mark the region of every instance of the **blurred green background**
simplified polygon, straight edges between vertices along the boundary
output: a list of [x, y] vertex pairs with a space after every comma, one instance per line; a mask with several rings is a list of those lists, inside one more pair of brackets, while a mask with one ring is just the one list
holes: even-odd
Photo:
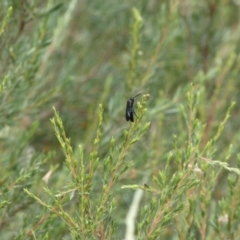
[[[124, 220], [134, 192], [130, 190], [119, 190], [121, 185], [139, 183], [147, 175], [154, 175], [165, 166], [166, 159], [172, 148], [172, 134], [177, 135], [179, 145], [184, 146], [189, 136], [188, 127], [184, 120], [180, 110], [180, 104], [187, 106], [187, 93], [193, 84], [195, 90], [202, 92], [196, 115], [205, 126], [202, 133], [203, 137], [200, 145], [204, 147], [210, 138], [214, 136], [232, 101], [236, 104], [215, 149], [214, 158], [221, 160], [229, 151], [229, 145], [232, 145], [229, 163], [236, 167], [236, 156], [240, 151], [239, 143], [240, 101], [239, 89], [240, 85], [239, 75], [240, 63], [239, 57], [240, 19], [240, 0], [148, 0], [96, 1], [73, 0], [69, 1], [45, 0], [41, 1], [21, 0], [2, 0], [0, 4], [0, 27], [7, 21], [0, 38], [0, 83], [6, 80], [0, 95], [0, 171], [1, 201], [10, 202], [2, 207], [0, 214], [0, 239], [27, 239], [28, 233], [47, 211], [23, 192], [22, 188], [29, 188], [38, 196], [46, 197], [41, 189], [46, 185], [54, 192], [59, 191], [69, 179], [69, 172], [64, 164], [64, 157], [49, 119], [53, 117], [52, 105], [56, 107], [63, 121], [66, 133], [74, 148], [81, 143], [87, 156], [91, 152], [98, 123], [98, 107], [101, 102], [104, 108], [103, 135], [100, 144], [99, 154], [104, 158], [108, 152], [110, 139], [114, 137], [118, 143], [123, 140], [123, 131], [129, 128], [129, 123], [125, 121], [126, 100], [139, 93], [150, 94], [147, 106], [148, 110], [142, 122], [151, 121], [150, 129], [128, 154], [126, 159], [133, 160], [134, 164], [119, 181], [114, 190], [114, 195], [117, 201], [117, 213], [115, 217], [118, 227], [116, 240], [124, 237]], [[52, 216], [35, 232], [41, 240], [48, 230], [50, 239], [71, 239], [63, 221]], [[213, 199], [219, 199], [225, 195], [226, 174], [223, 170], [213, 194]], [[96, 195], [101, 188], [101, 175], [96, 175], [94, 181]], [[138, 9], [141, 17], [139, 26], [135, 26], [134, 8]], [[50, 169], [54, 169], [46, 184], [42, 179]], [[77, 211], [72, 204], [70, 211]], [[12, 11], [6, 20], [11, 5]]]

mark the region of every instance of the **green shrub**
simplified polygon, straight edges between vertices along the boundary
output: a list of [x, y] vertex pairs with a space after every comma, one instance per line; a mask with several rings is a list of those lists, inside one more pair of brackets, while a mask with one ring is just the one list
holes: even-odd
[[[238, 193], [240, 168], [239, 129], [239, 44], [239, 1], [213, 0], [195, 1], [78, 1], [74, 0], [64, 3], [55, 0], [35, 1], [3, 1], [0, 10], [1, 19], [0, 28], [1, 63], [0, 68], [0, 161], [0, 239], [7, 239], [160, 239], [237, 239], [240, 234], [239, 224], [240, 198]], [[131, 123], [125, 121], [125, 110], [127, 99], [139, 93], [143, 93], [135, 101], [135, 121]]]

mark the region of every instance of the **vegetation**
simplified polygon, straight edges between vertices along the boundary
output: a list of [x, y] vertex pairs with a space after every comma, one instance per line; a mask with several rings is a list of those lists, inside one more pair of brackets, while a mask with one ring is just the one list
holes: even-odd
[[[163, 239], [238, 239], [240, 234], [240, 179], [240, 135], [239, 124], [240, 120], [239, 73], [240, 66], [239, 49], [240, 30], [239, 19], [240, 2], [236, 0], [198, 0], [108, 1], [83, 1], [71, 0], [65, 3], [55, 0], [33, 1], [2, 0], [0, 11], [0, 59], [0, 165], [0, 239], [98, 239], [102, 240]], [[143, 93], [135, 101], [135, 119], [134, 123], [125, 121], [126, 100], [139, 93]]]

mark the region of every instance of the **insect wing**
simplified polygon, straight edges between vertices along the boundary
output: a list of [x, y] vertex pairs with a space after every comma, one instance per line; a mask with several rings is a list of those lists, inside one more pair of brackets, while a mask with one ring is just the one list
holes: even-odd
[[129, 121], [134, 122], [133, 113], [132, 111], [128, 111], [128, 108], [126, 111], [126, 120], [128, 121], [131, 120]]
[[126, 117], [126, 121], [129, 121], [130, 119], [130, 113], [127, 108], [126, 112], [126, 116], [124, 117]]
[[134, 122], [133, 110], [132, 112], [131, 110], [130, 115], [130, 121], [133, 122]]
[[126, 110], [126, 115], [125, 116], [127, 121], [131, 120], [130, 119], [131, 111], [130, 100], [127, 101]]

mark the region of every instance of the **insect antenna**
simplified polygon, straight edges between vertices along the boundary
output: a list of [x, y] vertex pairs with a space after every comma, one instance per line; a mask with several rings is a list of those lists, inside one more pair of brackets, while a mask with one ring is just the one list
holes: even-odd
[[143, 93], [140, 93], [138, 94], [131, 98], [134, 98], [142, 94]]

